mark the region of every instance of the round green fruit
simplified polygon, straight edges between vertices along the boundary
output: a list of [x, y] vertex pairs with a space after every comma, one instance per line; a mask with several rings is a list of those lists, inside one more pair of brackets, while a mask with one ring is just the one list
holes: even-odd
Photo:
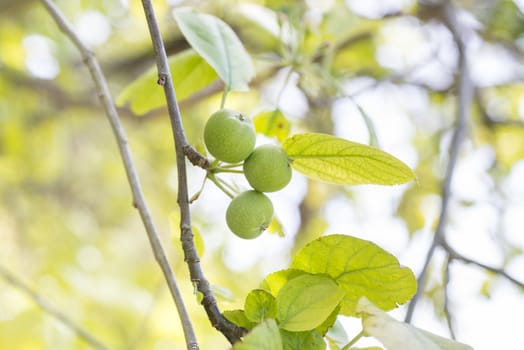
[[243, 169], [245, 177], [251, 186], [256, 190], [262, 192], [275, 192], [285, 187], [290, 182], [292, 175], [289, 158], [282, 148], [277, 146], [268, 144], [257, 147], [244, 162]]
[[268, 228], [272, 220], [273, 214], [273, 206], [271, 200], [264, 194], [253, 190], [249, 190], [240, 194], [232, 200], [227, 209], [226, 214], [226, 221], [229, 228], [234, 234], [241, 238], [248, 239], [252, 239], [257, 237]]
[[225, 162], [232, 163], [240, 162], [247, 158], [254, 148], [256, 140], [256, 135], [253, 123], [249, 118], [238, 112], [227, 109], [221, 109], [213, 114], [206, 123], [204, 130], [204, 142], [209, 152], [217, 159]]

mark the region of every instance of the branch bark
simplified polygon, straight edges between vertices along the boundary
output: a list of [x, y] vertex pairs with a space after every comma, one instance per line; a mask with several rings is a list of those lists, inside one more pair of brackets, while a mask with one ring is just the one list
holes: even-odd
[[142, 0], [143, 7], [150, 33], [155, 53], [158, 72], [158, 82], [163, 88], [167, 103], [175, 146], [178, 176], [178, 203], [181, 217], [180, 226], [181, 238], [184, 254], [189, 270], [191, 279], [203, 296], [202, 304], [213, 326], [223, 334], [232, 344], [240, 340], [245, 333], [244, 329], [237, 326], [225, 318], [220, 311], [207, 279], [206, 279], [200, 264], [200, 260], [194, 242], [194, 236], [192, 230], [187, 181], [186, 157], [194, 164], [206, 168], [209, 164], [208, 160], [191, 147], [187, 141], [183, 127], [180, 112], [168, 63], [166, 52], [152, 3], [150, 0]]
[[181, 320], [188, 350], [198, 350], [198, 345], [191, 321], [178, 286], [172, 269], [162, 245], [158, 232], [152, 218], [143, 193], [124, 128], [121, 124], [119, 116], [109, 90], [107, 82], [99, 64], [93, 53], [87, 48], [75, 33], [72, 27], [56, 5], [50, 0], [40, 0], [60, 29], [73, 43], [79, 51], [85, 64], [89, 71], [94, 82], [97, 93], [113, 130], [131, 189], [133, 197], [133, 206], [138, 210], [144, 225], [156, 260], [160, 266], [176, 306]]

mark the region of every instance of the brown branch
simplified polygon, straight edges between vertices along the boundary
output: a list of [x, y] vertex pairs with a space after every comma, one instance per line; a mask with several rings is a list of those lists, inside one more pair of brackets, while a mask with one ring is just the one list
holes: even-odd
[[[200, 264], [200, 260], [196, 249], [192, 230], [187, 181], [187, 174], [185, 162], [186, 156], [190, 155], [194, 157], [199, 153], [188, 144], [186, 139], [170, 71], [166, 53], [153, 7], [150, 0], [142, 0], [143, 7], [150, 33], [155, 53], [158, 72], [158, 82], [163, 88], [166, 97], [175, 146], [178, 176], [178, 203], [181, 217], [180, 222], [181, 238], [184, 254], [189, 270], [191, 279], [203, 296], [202, 304], [212, 325], [224, 335], [232, 344], [240, 340], [245, 331], [226, 319], [220, 311], [208, 281], [205, 277]], [[208, 161], [201, 156], [202, 160], [197, 159], [196, 163]]]
[[64, 325], [78, 335], [83, 340], [95, 349], [102, 350], [106, 350], [110, 349], [93, 335], [78, 325], [39, 294], [2, 266], [0, 266], [0, 276], [13, 287], [22, 292], [30, 298], [44, 311], [58, 320]]
[[119, 116], [109, 90], [107, 82], [98, 62], [93, 54], [83, 43], [75, 33], [67, 20], [56, 5], [50, 0], [40, 0], [48, 11], [60, 29], [73, 43], [79, 51], [85, 64], [89, 71], [94, 82], [97, 93], [113, 130], [131, 189], [133, 197], [133, 206], [137, 208], [139, 212], [147, 233], [155, 258], [161, 269], [177, 308], [185, 334], [188, 349], [199, 349], [190, 319], [185, 306], [172, 269], [164, 251], [160, 238], [144, 197], [125, 131], [121, 124]]

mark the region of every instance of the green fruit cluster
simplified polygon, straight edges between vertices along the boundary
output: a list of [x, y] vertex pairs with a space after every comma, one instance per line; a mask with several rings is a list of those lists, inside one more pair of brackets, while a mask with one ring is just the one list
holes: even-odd
[[226, 211], [226, 222], [231, 231], [241, 238], [250, 239], [257, 237], [268, 228], [272, 220], [273, 214], [273, 206], [270, 199], [262, 192], [274, 192], [282, 189], [290, 182], [292, 174], [289, 157], [281, 147], [268, 144], [255, 147], [256, 135], [253, 123], [248, 117], [238, 112], [227, 109], [221, 109], [213, 114], [206, 123], [204, 130], [204, 142], [209, 152], [218, 160], [229, 163], [236, 163], [243, 162], [243, 172], [246, 179], [253, 189], [241, 193], [232, 200]]

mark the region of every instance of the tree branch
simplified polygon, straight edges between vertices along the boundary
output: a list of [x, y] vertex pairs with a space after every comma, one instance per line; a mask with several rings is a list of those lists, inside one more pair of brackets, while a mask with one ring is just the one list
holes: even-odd
[[68, 328], [78, 335], [78, 336], [95, 349], [100, 350], [106, 350], [110, 349], [93, 335], [78, 325], [67, 316], [56, 308], [49, 302], [10, 272], [2, 266], [0, 266], [0, 274], [4, 280], [12, 286], [25, 294], [30, 298], [43, 310], [58, 320]]
[[459, 26], [456, 19], [455, 10], [452, 4], [448, 0], [439, 5], [444, 7], [442, 9], [445, 16], [445, 24], [452, 34], [459, 53], [459, 64], [458, 69], [459, 77], [459, 84], [457, 112], [457, 117], [451, 142], [450, 147], [448, 163], [444, 180], [441, 189], [441, 210], [431, 246], [426, 256], [422, 271], [418, 277], [418, 288], [417, 292], [410, 303], [404, 320], [409, 323], [411, 321], [415, 307], [422, 294], [427, 276], [428, 267], [436, 249], [439, 246], [445, 245], [445, 229], [449, 212], [448, 209], [451, 196], [451, 186], [461, 144], [464, 138], [465, 131], [470, 115], [471, 104], [473, 99], [474, 87], [470, 77], [467, 57], [465, 47]]
[[72, 41], [79, 51], [85, 64], [88, 68], [94, 82], [97, 93], [113, 130], [131, 189], [133, 197], [133, 206], [137, 208], [139, 212], [147, 233], [155, 258], [161, 269], [175, 303], [181, 320], [188, 349], [193, 350], [199, 348], [188, 313], [185, 306], [172, 269], [164, 251], [160, 238], [145, 200], [125, 132], [120, 122], [119, 116], [110, 93], [108, 85], [99, 64], [94, 55], [82, 42], [74, 32], [72, 27], [56, 5], [50, 0], [40, 0], [44, 5], [62, 32]]
[[203, 163], [208, 165], [208, 161], [189, 145], [186, 139], [170, 71], [166, 53], [154, 9], [150, 0], [142, 0], [143, 7], [154, 48], [158, 72], [158, 84], [162, 86], [166, 97], [175, 146], [178, 175], [178, 202], [181, 219], [180, 224], [181, 238], [185, 259], [188, 265], [191, 279], [198, 289], [203, 295], [202, 304], [213, 326], [223, 334], [232, 344], [240, 340], [245, 331], [229, 321], [223, 316], [218, 307], [208, 281], [205, 277], [200, 264], [200, 260], [194, 244], [190, 213], [186, 165], [185, 160], [186, 156], [195, 164]]
[[[418, 278], [418, 290], [410, 303], [405, 317], [406, 323], [411, 321], [415, 307], [423, 292], [425, 282], [427, 277], [428, 267], [437, 247], [441, 247], [447, 253], [445, 287], [447, 290], [449, 266], [452, 260], [460, 260], [466, 263], [474, 264], [486, 270], [502, 276], [521, 288], [524, 288], [524, 284], [506, 273], [505, 271], [468, 258], [458, 253], [446, 242], [445, 229], [448, 213], [448, 208], [451, 195], [451, 184], [458, 155], [470, 115], [470, 110], [474, 99], [479, 106], [485, 123], [489, 125], [498, 124], [509, 124], [522, 126], [519, 121], [499, 121], [490, 116], [484, 108], [479, 91], [474, 86], [469, 75], [468, 61], [463, 34], [458, 22], [453, 4], [448, 0], [444, 0], [440, 3], [432, 6], [436, 6], [438, 11], [442, 16], [438, 16], [451, 32], [459, 53], [459, 76], [457, 118], [450, 148], [450, 154], [447, 168], [441, 191], [441, 210], [433, 240], [427, 255], [421, 272]], [[451, 336], [455, 336], [449, 311], [448, 299], [446, 290], [444, 310]]]
[[449, 332], [452, 339], [456, 339], [456, 336], [453, 324], [453, 319], [450, 308], [449, 302], [449, 298], [448, 289], [450, 278], [450, 266], [451, 258], [447, 258], [445, 263], [444, 276], [443, 286], [444, 292], [444, 304], [443, 308]]
[[476, 265], [484, 269], [493, 273], [501, 276], [505, 278], [517, 286], [524, 289], [524, 283], [518, 280], [507, 273], [504, 269], [496, 268], [492, 266], [487, 265], [481, 262], [468, 258], [461, 254], [457, 252], [451, 247], [446, 245], [446, 249], [448, 252], [451, 260], [459, 260], [467, 264], [471, 264]]

